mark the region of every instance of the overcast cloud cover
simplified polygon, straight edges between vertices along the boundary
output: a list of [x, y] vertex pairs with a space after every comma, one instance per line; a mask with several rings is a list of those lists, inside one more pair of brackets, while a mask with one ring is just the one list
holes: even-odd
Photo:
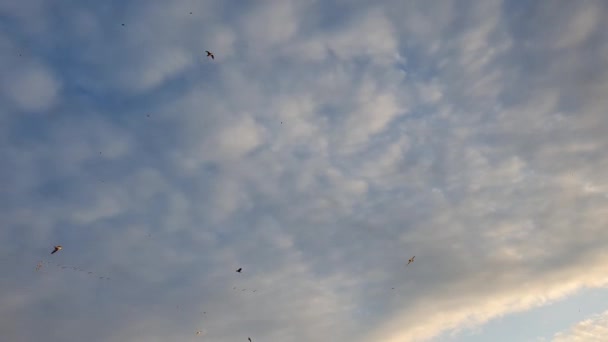
[[[516, 341], [484, 331], [484, 326], [498, 318], [521, 315], [584, 291], [608, 287], [608, 3], [604, 1], [390, 1], [296, 0], [256, 1], [194, 0], [86, 1], [0, 0], [0, 341], [34, 341], [235, 341], [274, 342], [343, 341], [362, 342], [467, 341], [471, 332], [486, 341]], [[595, 341], [583, 332], [606, 334], [606, 313], [582, 312], [575, 323], [555, 327], [543, 337], [530, 333], [524, 340]], [[58, 254], [48, 255], [56, 243], [64, 247]], [[206, 59], [204, 50], [215, 52], [215, 60]], [[416, 262], [404, 267], [413, 254]]]

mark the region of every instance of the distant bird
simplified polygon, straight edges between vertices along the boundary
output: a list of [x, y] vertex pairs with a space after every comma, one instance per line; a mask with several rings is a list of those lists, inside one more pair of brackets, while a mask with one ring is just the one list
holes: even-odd
[[408, 264], [405, 266], [409, 265], [409, 264], [414, 262], [415, 256], [414, 256], [408, 260]]
[[207, 57], [212, 57], [210, 58], [214, 59], [214, 54], [209, 51], [206, 50], [205, 52], [207, 53]]
[[122, 22], [122, 26], [125, 26], [124, 22], [123, 24]]
[[248, 338], [248, 341], [251, 342], [252, 342], [252, 340], [249, 336]]
[[50, 253], [53, 254], [59, 251], [60, 250], [62, 250], [62, 246], [60, 245], [56, 245], [55, 247], [54, 245], [54, 250]]
[[241, 273], [242, 269], [243, 268], [240, 268], [236, 270], [236, 272]]
[[200, 335], [201, 333], [201, 331], [199, 330], [197, 330], [196, 335]]

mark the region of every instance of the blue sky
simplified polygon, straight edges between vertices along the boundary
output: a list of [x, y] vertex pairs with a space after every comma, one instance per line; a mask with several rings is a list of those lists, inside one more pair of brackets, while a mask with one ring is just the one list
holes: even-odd
[[[465, 341], [598, 341], [608, 334], [608, 175], [608, 117], [608, 3], [601, 1], [319, 1], [272, 0], [247, 3], [228, 1], [75, 1], [12, 0], [0, 2], [0, 161], [0, 273], [0, 339], [8, 341], [245, 341], [264, 342], [350, 341], [354, 342]], [[215, 60], [207, 59], [204, 50], [215, 52]], [[50, 256], [57, 243], [64, 249]]]

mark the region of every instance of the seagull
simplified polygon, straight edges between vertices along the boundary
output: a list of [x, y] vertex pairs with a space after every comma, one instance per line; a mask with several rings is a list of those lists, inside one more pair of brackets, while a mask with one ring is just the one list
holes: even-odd
[[236, 270], [236, 272], [241, 273], [242, 269], [243, 268], [240, 268]]
[[408, 264], [405, 266], [409, 265], [409, 264], [414, 262], [415, 256], [414, 256], [408, 260]]
[[212, 57], [210, 58], [214, 59], [214, 54], [209, 51], [206, 50], [205, 52], [207, 53], [207, 57]]
[[62, 249], [62, 246], [60, 245], [56, 245], [55, 247], [54, 245], [54, 250], [50, 253], [53, 254], [57, 252]]

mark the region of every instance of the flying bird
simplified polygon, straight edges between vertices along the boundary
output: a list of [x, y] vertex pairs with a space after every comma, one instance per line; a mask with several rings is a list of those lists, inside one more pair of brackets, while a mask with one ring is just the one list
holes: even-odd
[[249, 336], [248, 338], [248, 341], [251, 342], [252, 342], [252, 340]]
[[207, 57], [212, 57], [210, 58], [214, 59], [214, 54], [209, 51], [206, 50], [205, 52], [207, 53]]
[[409, 265], [409, 264], [414, 262], [415, 256], [414, 256], [408, 260], [408, 264], [405, 266]]
[[243, 268], [240, 268], [236, 270], [236, 272], [241, 273], [242, 269]]
[[54, 245], [54, 250], [50, 253], [53, 254], [57, 252], [62, 249], [62, 246], [60, 245], [56, 245], [55, 247]]

